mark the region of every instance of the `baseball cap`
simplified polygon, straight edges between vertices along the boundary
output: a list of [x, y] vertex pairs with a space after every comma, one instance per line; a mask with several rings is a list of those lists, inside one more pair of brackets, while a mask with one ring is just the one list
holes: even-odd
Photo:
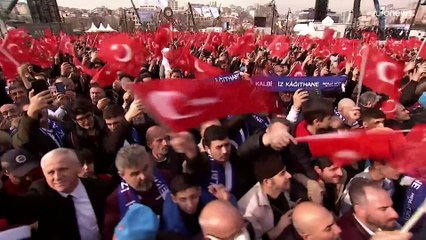
[[159, 222], [158, 218], [154, 212], [148, 207], [144, 205], [135, 203], [128, 210], [125, 215], [119, 223], [115, 229], [114, 234], [114, 240], [155, 240], [158, 230], [159, 226]]
[[7, 171], [14, 176], [18, 177], [22, 177], [26, 175], [34, 169], [38, 167], [40, 164], [29, 152], [23, 149], [14, 149], [7, 151], [1, 158], [1, 165], [2, 169]]

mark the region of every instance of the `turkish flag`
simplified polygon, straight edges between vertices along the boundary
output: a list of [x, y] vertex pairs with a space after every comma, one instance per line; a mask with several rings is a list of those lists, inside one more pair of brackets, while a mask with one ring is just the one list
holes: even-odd
[[222, 44], [222, 37], [220, 33], [216, 32], [210, 32], [207, 37], [205, 44], [208, 45], [212, 45], [213, 47], [217, 47]]
[[309, 136], [307, 140], [297, 139], [298, 142], [307, 142], [309, 146], [310, 151], [313, 157], [327, 157], [331, 159], [335, 165], [342, 166], [348, 165], [367, 157], [368, 153], [364, 152], [363, 148], [360, 144], [365, 134], [362, 132], [346, 132], [342, 132]]
[[97, 69], [92, 69], [88, 67], [83, 65], [78, 59], [79, 58], [74, 57], [73, 59], [73, 63], [76, 67], [78, 69], [84, 73], [88, 75], [93, 77], [95, 75], [99, 72], [98, 71]]
[[161, 51], [168, 46], [168, 45], [172, 40], [173, 39], [172, 32], [172, 25], [170, 24], [164, 24], [158, 28], [156, 32], [152, 44], [153, 42], [153, 52], [155, 56], [159, 57], [163, 56], [162, 55]]
[[391, 99], [389, 99], [381, 104], [380, 110], [384, 113], [385, 113], [387, 119], [394, 119], [396, 115], [396, 111], [397, 103], [395, 100]]
[[101, 45], [98, 51], [98, 55], [99, 59], [100, 59], [108, 64], [110, 68], [121, 71], [135, 77], [139, 74], [141, 68], [145, 61], [147, 54], [143, 45], [139, 44], [135, 39], [131, 37], [127, 34], [118, 34], [103, 40]]
[[367, 61], [365, 65], [365, 73], [362, 84], [376, 92], [388, 95], [391, 99], [399, 99], [400, 93], [398, 89], [399, 83], [404, 75], [404, 66], [396, 61], [385, 55], [383, 52], [376, 48], [370, 46], [368, 52]]
[[92, 80], [96, 81], [101, 87], [104, 87], [111, 86], [113, 82], [117, 79], [117, 74], [118, 70], [115, 69], [110, 67], [109, 65], [106, 65], [103, 67], [94, 75]]
[[289, 40], [288, 37], [284, 36], [277, 36], [268, 47], [268, 49], [271, 53], [272, 58], [273, 57], [276, 57], [280, 59], [284, 59], [287, 55], [290, 49], [290, 45], [288, 41]]
[[424, 181], [426, 180], [426, 158], [424, 157], [426, 154], [426, 124], [420, 124], [412, 128], [410, 132], [405, 138], [405, 142], [401, 141], [397, 143], [393, 144], [394, 157], [391, 163], [395, 168], [408, 175]]
[[187, 47], [182, 47], [184, 48], [180, 48], [168, 51], [166, 54], [166, 56], [169, 61], [170, 65], [176, 68], [179, 68], [185, 71], [189, 71], [195, 74], [196, 78], [203, 79], [213, 78], [219, 76], [226, 74], [223, 70], [210, 65], [193, 56]]
[[263, 35], [261, 39], [259, 40], [258, 45], [261, 47], [265, 47], [265, 48], [269, 47], [274, 40], [275, 36], [271, 35]]
[[423, 41], [418, 52], [418, 57], [419, 57], [425, 60], [426, 58], [426, 49], [425, 42], [426, 42], [424, 39]]
[[29, 46], [33, 40], [24, 29], [14, 29], [7, 32], [6, 37], [2, 41], [0, 47], [0, 62], [4, 74], [7, 79], [14, 78], [17, 74], [17, 68], [24, 63], [30, 62], [30, 55], [28, 54]]
[[71, 38], [68, 36], [66, 35], [62, 37], [60, 45], [60, 50], [61, 52], [69, 55], [75, 57], [74, 46], [71, 42]]
[[301, 77], [306, 76], [302, 68], [302, 63], [300, 62], [295, 62], [291, 69], [290, 68], [290, 72], [289, 72], [288, 76], [295, 77]]
[[241, 58], [245, 57], [245, 54], [254, 50], [256, 46], [255, 43], [255, 37], [252, 29], [251, 29], [246, 31], [246, 32], [243, 36], [239, 37], [235, 44], [234, 42], [227, 50], [231, 57], [232, 56], [240, 56]]
[[258, 89], [247, 81], [240, 81], [224, 85], [215, 81], [179, 79], [172, 79], [163, 81], [153, 81], [141, 84], [133, 84], [133, 91], [138, 98], [142, 99], [148, 110], [158, 121], [167, 126], [172, 130], [177, 132], [192, 128], [198, 127], [201, 123], [213, 119], [222, 118], [230, 115], [234, 115], [250, 113], [267, 113], [271, 111], [274, 105], [274, 97], [269, 93], [262, 90]]
[[323, 36], [323, 40], [328, 41], [332, 40], [334, 37], [335, 30], [327, 27], [327, 28], [324, 29]]

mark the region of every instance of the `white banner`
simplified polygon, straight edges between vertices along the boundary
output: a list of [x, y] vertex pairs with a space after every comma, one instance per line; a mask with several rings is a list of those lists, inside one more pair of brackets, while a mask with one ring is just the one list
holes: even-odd
[[208, 17], [212, 17], [212, 13], [211, 12], [210, 7], [206, 6], [203, 6], [202, 9], [203, 17], [208, 18]]
[[210, 7], [211, 15], [212, 13], [213, 18], [218, 18], [220, 16], [219, 11], [219, 9], [215, 7]]

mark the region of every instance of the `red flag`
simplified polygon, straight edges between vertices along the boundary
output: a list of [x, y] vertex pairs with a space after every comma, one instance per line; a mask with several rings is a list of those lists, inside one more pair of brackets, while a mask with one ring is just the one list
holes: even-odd
[[270, 50], [272, 58], [273, 57], [277, 57], [281, 59], [284, 59], [287, 55], [290, 49], [290, 45], [288, 41], [288, 37], [284, 36], [277, 36], [268, 47], [268, 50]]
[[245, 34], [242, 36], [238, 38], [237, 42], [231, 45], [228, 49], [228, 53], [232, 56], [236, 56], [245, 57], [245, 54], [254, 50], [256, 46], [255, 43], [255, 39], [254, 34], [252, 28], [251, 30], [247, 30]]
[[418, 52], [418, 57], [423, 58], [421, 59], [426, 59], [426, 49], [425, 42], [426, 42], [424, 39], [423, 41]]
[[365, 68], [365, 74], [363, 80], [363, 84], [371, 89], [376, 92], [388, 95], [391, 99], [399, 99], [400, 93], [398, 89], [399, 83], [404, 75], [404, 66], [387, 56], [381, 51], [373, 47], [369, 47], [367, 60]]
[[207, 45], [213, 45], [211, 46], [216, 47], [220, 45], [221, 44], [222, 44], [221, 34], [216, 32], [210, 32], [208, 35], [208, 36], [205, 43]]
[[258, 45], [262, 47], [266, 47], [265, 48], [269, 47], [274, 40], [275, 36], [271, 35], [263, 35], [261, 39], [259, 40]]
[[426, 158], [424, 157], [426, 154], [426, 124], [416, 125], [407, 136], [405, 139], [406, 141], [401, 143], [401, 141], [397, 144], [393, 144], [394, 158], [391, 164], [396, 168], [402, 172], [412, 177], [425, 181], [426, 179]]
[[180, 48], [173, 50], [171, 50], [165, 54], [171, 66], [182, 69], [182, 70], [187, 71], [193, 72], [195, 74], [196, 78], [203, 79], [213, 78], [224, 74], [224, 71], [220, 69], [210, 65], [198, 59], [191, 55], [187, 47], [182, 47], [184, 48]]
[[172, 79], [163, 81], [153, 81], [141, 84], [135, 84], [133, 88], [135, 95], [142, 99], [147, 108], [156, 119], [176, 132], [196, 127], [208, 120], [220, 118], [230, 115], [252, 113], [263, 113], [270, 112], [274, 104], [274, 98], [268, 93], [256, 88], [247, 81], [240, 81], [226, 85], [213, 81], [180, 79]]
[[160, 57], [162, 55], [161, 51], [168, 46], [169, 42], [173, 41], [172, 40], [172, 26], [169, 24], [164, 24], [158, 28], [155, 34], [153, 41], [153, 52], [156, 56]]
[[74, 46], [71, 42], [71, 38], [68, 36], [63, 36], [61, 40], [60, 49], [60, 51], [71, 56], [75, 56], [74, 50]]
[[296, 62], [292, 67], [289, 72], [288, 76], [295, 77], [301, 77], [306, 76], [302, 68], [302, 63], [300, 62]]
[[324, 29], [323, 38], [323, 40], [330, 41], [332, 39], [333, 39], [335, 31], [336, 30], [327, 27], [327, 28]]
[[121, 71], [135, 77], [138, 75], [142, 66], [145, 62], [146, 54], [145, 49], [143, 45], [137, 43], [135, 39], [126, 34], [117, 34], [119, 35], [112, 36], [103, 40], [101, 46], [98, 51], [98, 56], [100, 59], [108, 64], [110, 68]]
[[116, 70], [112, 68], [108, 65], [106, 65], [103, 67], [94, 75], [92, 80], [96, 81], [101, 87], [104, 87], [111, 86], [116, 79], [118, 70]]
[[384, 112], [386, 116], [387, 119], [394, 119], [396, 115], [396, 111], [397, 103], [395, 100], [391, 99], [387, 100], [388, 101], [383, 102], [380, 108], [380, 110]]
[[98, 70], [96, 69], [92, 69], [88, 67], [83, 65], [78, 59], [79, 58], [74, 57], [73, 59], [73, 63], [76, 67], [78, 69], [84, 73], [90, 75], [88, 76], [92, 76], [92, 77], [98, 73]]
[[[313, 157], [327, 157], [331, 159], [335, 165], [342, 166], [354, 163], [355, 162], [368, 156], [368, 154], [364, 152], [362, 147], [359, 143], [361, 142], [364, 135], [362, 132], [342, 132], [338, 133], [334, 133], [328, 134], [316, 135], [307, 140], [309, 147], [311, 153]], [[298, 138], [298, 142], [304, 142], [304, 140], [299, 140]]]

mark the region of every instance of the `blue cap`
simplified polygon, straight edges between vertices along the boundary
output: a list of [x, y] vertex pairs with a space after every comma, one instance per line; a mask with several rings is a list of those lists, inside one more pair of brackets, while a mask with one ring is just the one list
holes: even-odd
[[155, 240], [159, 226], [159, 220], [156, 214], [148, 207], [144, 205], [140, 204], [133, 204], [128, 210], [125, 215], [116, 227], [114, 233], [116, 240]]
[[419, 99], [418, 101], [422, 106], [422, 107], [426, 108], [426, 92], [423, 92], [423, 93]]

